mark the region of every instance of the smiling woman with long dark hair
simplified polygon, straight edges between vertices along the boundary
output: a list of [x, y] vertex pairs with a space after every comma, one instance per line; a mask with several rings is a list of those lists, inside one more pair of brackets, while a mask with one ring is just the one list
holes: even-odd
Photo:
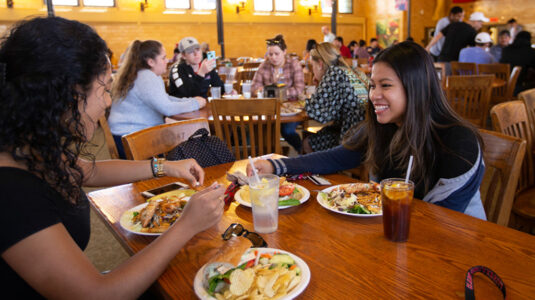
[[353, 168], [361, 164], [366, 165], [370, 171], [371, 178], [376, 181], [388, 178], [401, 178], [405, 177], [409, 156], [415, 156], [410, 180], [415, 182], [415, 197], [425, 201], [456, 210], [482, 219], [486, 218], [480, 197], [479, 189], [484, 171], [482, 152], [482, 141], [476, 129], [452, 110], [442, 92], [430, 55], [420, 46], [411, 42], [404, 42], [385, 49], [377, 55], [373, 63], [366, 120], [348, 134], [342, 145], [332, 149], [295, 158], [274, 160], [261, 160], [254, 163], [261, 172], [278, 174], [287, 173], [291, 174], [307, 172], [326, 174]]
[[4, 294], [23, 299], [47, 298], [78, 299], [133, 299], [139, 297], [165, 269], [168, 263], [191, 237], [217, 223], [223, 211], [222, 188], [214, 186], [194, 195], [186, 206], [179, 221], [175, 222], [164, 234], [139, 253], [108, 274], [100, 274], [83, 253], [89, 239], [90, 229], [88, 201], [81, 186], [105, 186], [123, 184], [162, 175], [184, 178], [194, 184], [203, 182], [203, 171], [194, 160], [172, 161], [123, 161], [119, 160], [97, 161], [86, 153], [85, 148], [93, 136], [99, 119], [110, 104], [111, 70], [106, 43], [88, 26], [78, 22], [55, 17], [32, 19], [16, 24], [0, 44], [0, 163], [0, 189], [2, 193], [0, 200], [0, 275]]

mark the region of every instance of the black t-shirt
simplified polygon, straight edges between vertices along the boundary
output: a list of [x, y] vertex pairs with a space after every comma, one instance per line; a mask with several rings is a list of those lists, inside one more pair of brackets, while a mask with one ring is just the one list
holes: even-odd
[[441, 31], [445, 38], [444, 44], [441, 52], [439, 56], [438, 60], [442, 62], [458, 61], [460, 51], [467, 46], [471, 46], [475, 45], [475, 37], [477, 33], [475, 29], [470, 25], [464, 22], [452, 22]]
[[[58, 223], [62, 223], [78, 246], [83, 250], [88, 244], [90, 233], [90, 219], [88, 202], [86, 197], [78, 207], [71, 204], [43, 180], [33, 174], [19, 168], [0, 167], [0, 190], [2, 194], [0, 214], [0, 253], [3, 253], [12, 246], [31, 235]], [[16, 299], [33, 299], [42, 297], [19, 276], [4, 260], [0, 258], [0, 271], [3, 289], [3, 295], [16, 295]]]
[[183, 61], [180, 62], [175, 64], [171, 68], [169, 76], [169, 94], [176, 97], [193, 97], [198, 96], [207, 98], [207, 95], [209, 87], [221, 87], [224, 85], [217, 73], [215, 69], [208, 73], [203, 78], [194, 72], [192, 67]]

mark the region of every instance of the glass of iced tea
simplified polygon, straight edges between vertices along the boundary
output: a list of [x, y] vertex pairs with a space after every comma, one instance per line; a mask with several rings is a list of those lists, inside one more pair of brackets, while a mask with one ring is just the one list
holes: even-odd
[[413, 199], [414, 189], [414, 184], [411, 180], [406, 183], [404, 179], [398, 178], [390, 178], [381, 181], [381, 195], [384, 233], [386, 238], [395, 242], [404, 242], [408, 239], [410, 223], [411, 209], [411, 204]]

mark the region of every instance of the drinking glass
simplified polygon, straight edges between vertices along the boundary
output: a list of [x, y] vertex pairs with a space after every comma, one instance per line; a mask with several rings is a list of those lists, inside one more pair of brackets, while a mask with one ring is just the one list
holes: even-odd
[[226, 94], [230, 94], [232, 92], [233, 88], [233, 84], [231, 83], [225, 83], [224, 86], [225, 92]]
[[414, 189], [414, 184], [411, 180], [405, 183], [404, 179], [398, 178], [390, 178], [381, 181], [381, 194], [383, 221], [384, 233], [385, 237], [390, 240], [396, 242], [405, 242], [408, 238], [409, 234], [411, 211], [411, 204], [413, 199]]
[[279, 177], [272, 174], [266, 174], [264, 175], [259, 175], [260, 181], [258, 183], [254, 177], [249, 178], [250, 197], [252, 209], [254, 228], [257, 233], [271, 233], [276, 231], [278, 227], [278, 211], [279, 189]]
[[221, 97], [221, 87], [211, 87], [211, 93], [212, 99], [220, 99]]

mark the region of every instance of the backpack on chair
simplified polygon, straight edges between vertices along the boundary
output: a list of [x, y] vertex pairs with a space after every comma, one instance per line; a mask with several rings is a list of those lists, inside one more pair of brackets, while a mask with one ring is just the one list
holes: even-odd
[[233, 154], [227, 147], [225, 143], [215, 136], [210, 136], [208, 130], [203, 128], [197, 130], [194, 134], [190, 136], [188, 140], [181, 143], [168, 153], [167, 160], [179, 160], [191, 158], [194, 158], [199, 164], [203, 168], [216, 165], [235, 161], [236, 160]]

